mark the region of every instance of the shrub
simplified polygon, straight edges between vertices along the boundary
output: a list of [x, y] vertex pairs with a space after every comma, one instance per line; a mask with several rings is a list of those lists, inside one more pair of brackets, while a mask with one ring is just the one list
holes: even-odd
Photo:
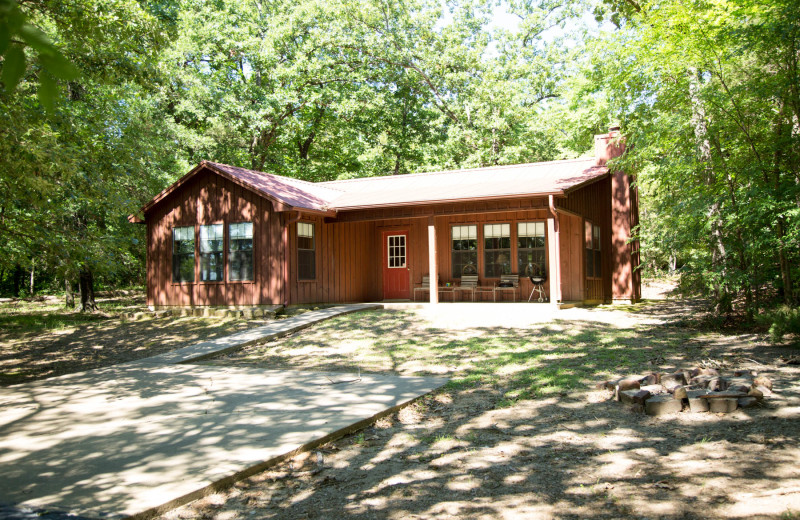
[[760, 316], [758, 320], [762, 325], [769, 327], [771, 341], [776, 342], [781, 342], [786, 334], [800, 334], [800, 308], [784, 305], [766, 313]]

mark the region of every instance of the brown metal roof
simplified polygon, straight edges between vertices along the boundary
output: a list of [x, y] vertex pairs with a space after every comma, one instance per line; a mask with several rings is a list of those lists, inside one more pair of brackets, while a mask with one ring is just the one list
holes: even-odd
[[562, 195], [571, 189], [605, 176], [609, 170], [604, 166], [597, 166], [595, 158], [580, 159], [438, 172], [394, 176], [376, 177], [319, 183], [324, 186], [338, 190], [343, 193], [331, 201], [330, 207], [337, 210], [430, 203], [448, 202], [462, 200], [489, 199], [534, 195]]
[[355, 209], [448, 202], [466, 200], [507, 198], [525, 196], [561, 195], [605, 176], [609, 172], [606, 166], [598, 166], [595, 158], [580, 159], [402, 175], [314, 183], [213, 162], [204, 161], [177, 182], [159, 194], [142, 209], [146, 211], [205, 167], [290, 209], [315, 212], [330, 212]]
[[330, 201], [342, 195], [342, 192], [332, 187], [327, 186], [323, 183], [313, 183], [301, 180], [237, 167], [223, 164], [205, 161], [205, 164], [215, 171], [224, 172], [246, 184], [256, 191], [264, 194], [294, 208], [321, 211], [329, 209]]

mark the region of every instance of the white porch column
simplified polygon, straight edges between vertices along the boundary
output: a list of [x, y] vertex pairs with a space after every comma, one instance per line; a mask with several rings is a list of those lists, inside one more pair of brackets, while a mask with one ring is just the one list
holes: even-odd
[[428, 220], [428, 247], [429, 257], [430, 303], [434, 304], [438, 304], [438, 275], [437, 256], [436, 233], [435, 225], [433, 215]]
[[555, 209], [553, 197], [551, 194], [549, 200], [551, 215], [547, 218], [549, 276], [550, 284], [550, 304], [556, 306], [562, 301], [560, 258], [560, 239], [558, 214]]

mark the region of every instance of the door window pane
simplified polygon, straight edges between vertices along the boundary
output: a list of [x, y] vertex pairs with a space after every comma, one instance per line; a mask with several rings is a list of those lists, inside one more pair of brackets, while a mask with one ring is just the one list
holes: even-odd
[[391, 235], [387, 237], [387, 246], [388, 250], [387, 254], [388, 268], [406, 268], [406, 235]]

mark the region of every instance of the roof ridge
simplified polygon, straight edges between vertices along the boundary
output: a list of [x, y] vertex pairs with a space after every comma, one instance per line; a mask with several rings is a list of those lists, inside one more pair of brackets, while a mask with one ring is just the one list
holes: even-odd
[[429, 176], [471, 172], [475, 172], [483, 170], [488, 170], [509, 169], [551, 164], [560, 163], [581, 162], [596, 159], [588, 156], [584, 158], [567, 159], [529, 163], [524, 163], [509, 165], [493, 166], [439, 171], [429, 172], [421, 172], [399, 175], [382, 175], [330, 181], [326, 181], [312, 184], [328, 186], [332, 184], [347, 183], [380, 179], [391, 179], [406, 178], [410, 176]]

